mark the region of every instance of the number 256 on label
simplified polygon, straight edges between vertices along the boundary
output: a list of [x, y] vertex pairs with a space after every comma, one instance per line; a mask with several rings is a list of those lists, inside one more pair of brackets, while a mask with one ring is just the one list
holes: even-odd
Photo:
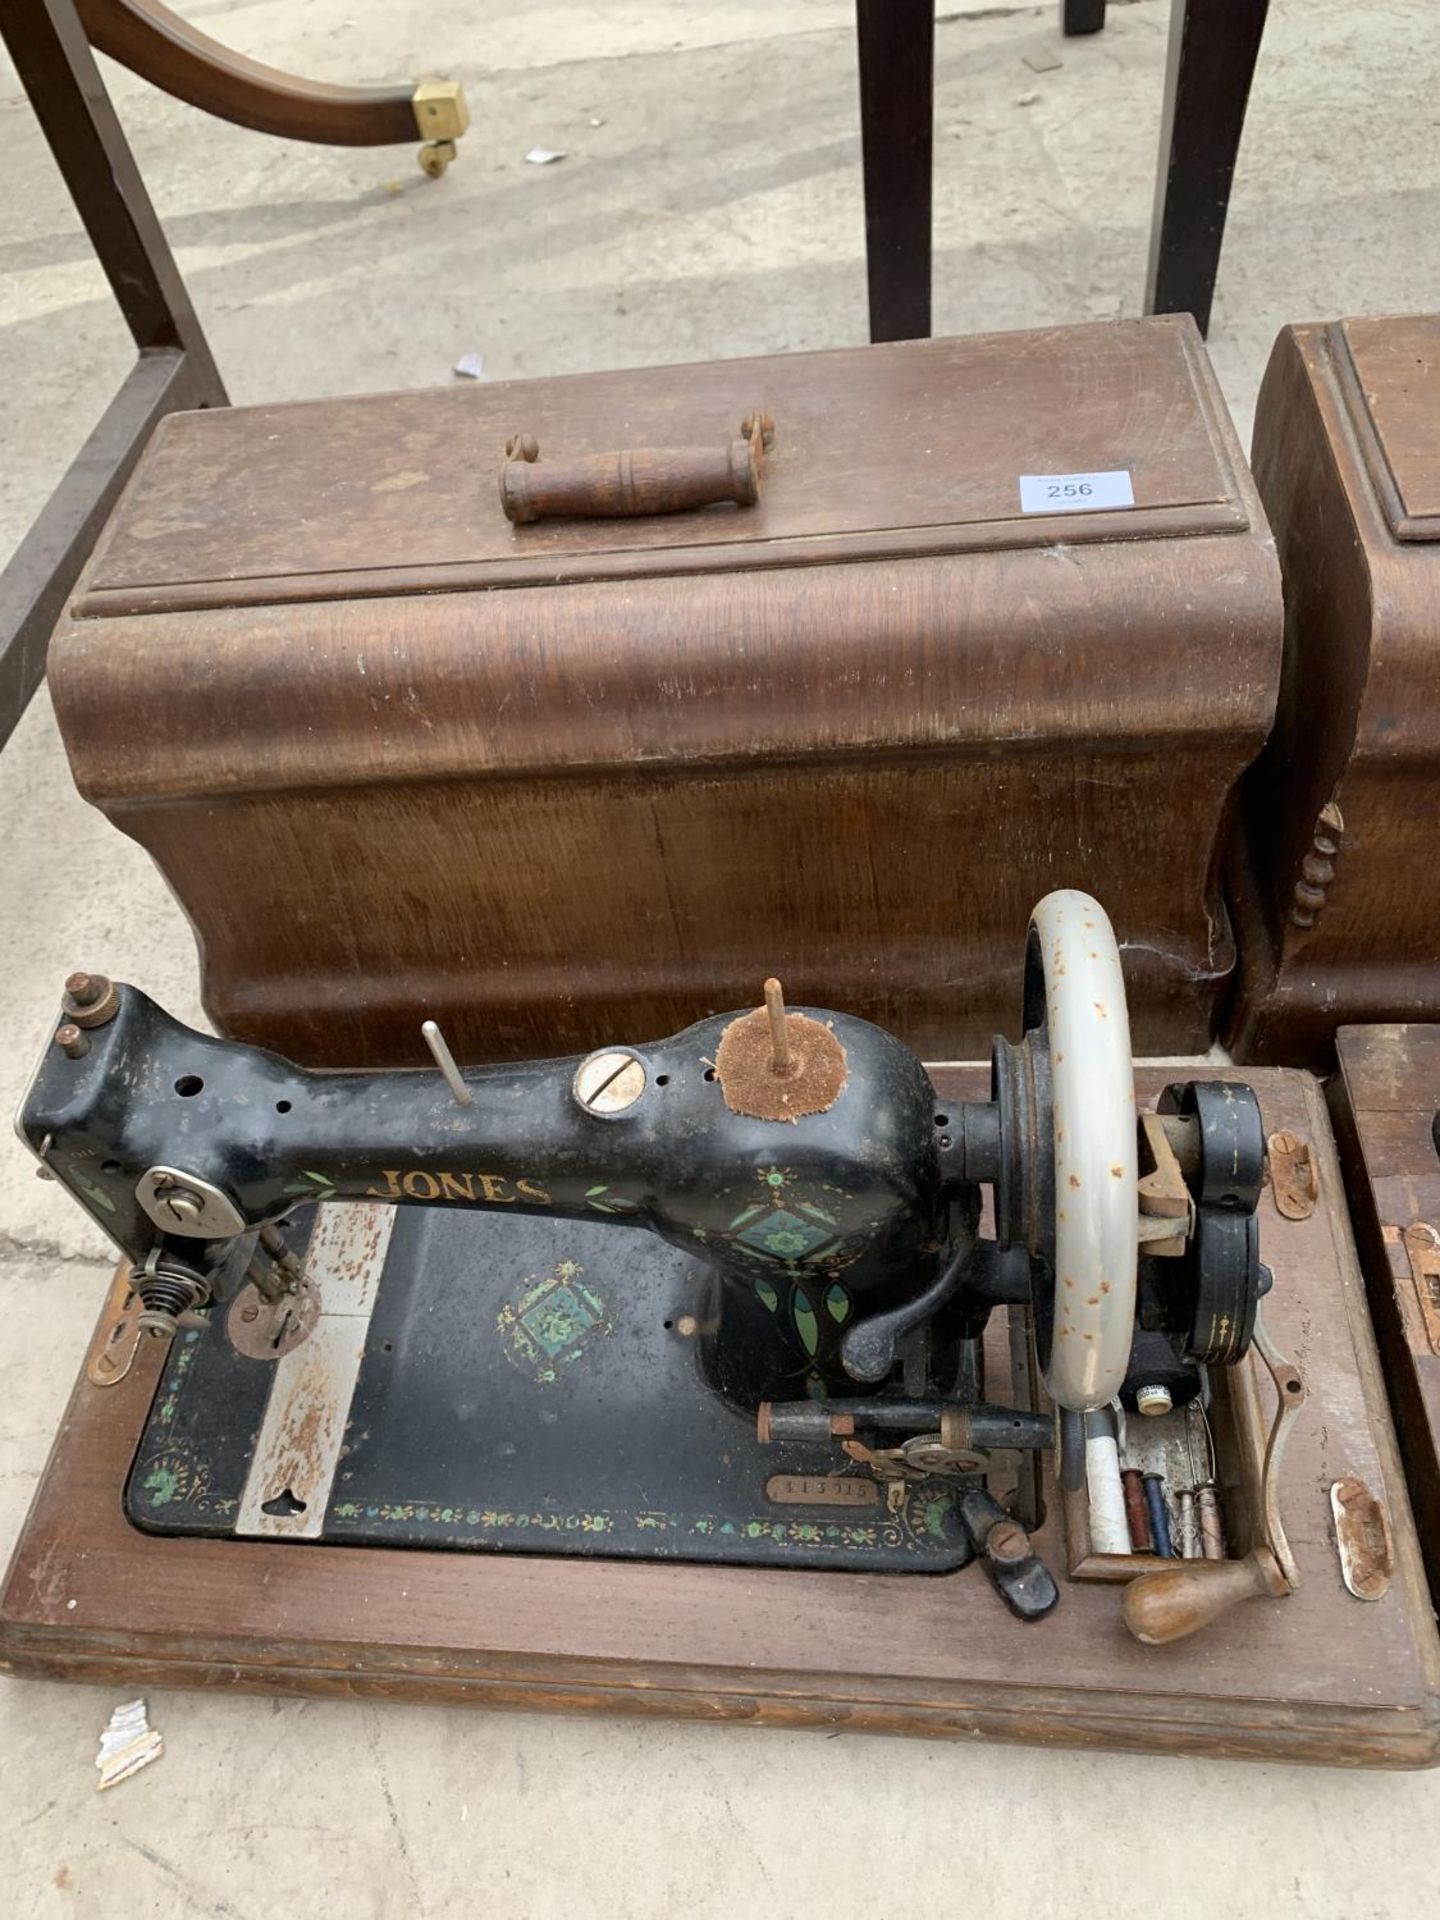
[[1021, 510], [1025, 513], [1048, 513], [1100, 510], [1134, 506], [1133, 487], [1129, 470], [1099, 472], [1020, 476], [1019, 483]]

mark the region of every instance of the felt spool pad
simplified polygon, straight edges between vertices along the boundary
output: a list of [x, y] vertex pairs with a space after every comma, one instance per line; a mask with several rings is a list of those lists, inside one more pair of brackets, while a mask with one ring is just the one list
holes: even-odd
[[734, 1112], [765, 1120], [794, 1121], [803, 1116], [827, 1111], [838, 1099], [849, 1076], [845, 1049], [829, 1027], [806, 1015], [794, 1013], [784, 1015], [791, 1064], [785, 1073], [775, 1072], [772, 1035], [767, 1009], [762, 1007], [733, 1021], [724, 1031], [716, 1054], [715, 1069], [727, 1107]]

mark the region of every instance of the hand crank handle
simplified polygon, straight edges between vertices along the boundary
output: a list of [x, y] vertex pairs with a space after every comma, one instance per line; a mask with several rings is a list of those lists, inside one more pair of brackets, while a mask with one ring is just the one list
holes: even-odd
[[1191, 1635], [1246, 1599], [1263, 1596], [1280, 1597], [1290, 1588], [1272, 1552], [1260, 1546], [1240, 1560], [1183, 1562], [1172, 1569], [1143, 1575], [1126, 1586], [1121, 1607], [1127, 1628], [1143, 1645], [1167, 1645]]

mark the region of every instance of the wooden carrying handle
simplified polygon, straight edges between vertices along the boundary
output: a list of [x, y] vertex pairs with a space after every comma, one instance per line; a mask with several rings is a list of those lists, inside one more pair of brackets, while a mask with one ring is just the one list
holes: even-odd
[[528, 524], [547, 517], [596, 518], [633, 517], [681, 512], [723, 502], [752, 507], [759, 501], [764, 452], [773, 442], [773, 424], [766, 415], [746, 416], [741, 437], [718, 449], [678, 448], [625, 450], [542, 464], [536, 442], [526, 435], [512, 438], [500, 474], [500, 499], [505, 516], [514, 524]]
[[1125, 1588], [1122, 1605], [1125, 1622], [1131, 1633], [1144, 1645], [1165, 1645], [1189, 1636], [1243, 1600], [1259, 1596], [1280, 1597], [1290, 1588], [1273, 1555], [1261, 1546], [1240, 1560], [1186, 1561], [1169, 1570], [1142, 1575]]

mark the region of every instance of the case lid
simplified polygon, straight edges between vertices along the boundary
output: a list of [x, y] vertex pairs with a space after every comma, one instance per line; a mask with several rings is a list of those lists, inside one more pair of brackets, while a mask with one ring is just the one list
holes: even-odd
[[1348, 319], [1330, 329], [1340, 380], [1369, 474], [1395, 539], [1410, 542], [1440, 541], [1440, 315]]
[[[161, 423], [91, 563], [75, 612], [79, 616], [525, 585], [1106, 540], [1245, 531], [1250, 522], [1233, 440], [1193, 321], [1172, 316], [1139, 321], [177, 415]], [[543, 461], [636, 448], [725, 447], [754, 408], [770, 412], [777, 432], [758, 503], [631, 519], [549, 520], [516, 527], [503, 516], [496, 486], [507, 438], [521, 432], [538, 440]], [[1020, 478], [1127, 473], [1135, 504], [1097, 511], [1023, 511]]]

